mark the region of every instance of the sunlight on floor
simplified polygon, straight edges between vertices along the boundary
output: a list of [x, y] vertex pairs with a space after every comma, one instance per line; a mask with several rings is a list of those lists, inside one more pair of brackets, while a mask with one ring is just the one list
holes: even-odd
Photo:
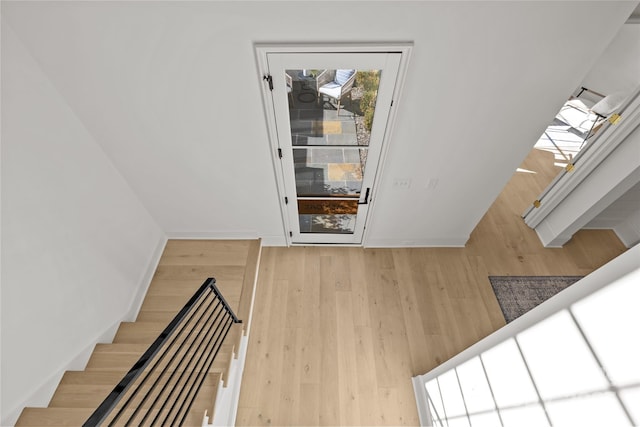
[[521, 168], [517, 168], [516, 172], [523, 173], [536, 174], [537, 172]]

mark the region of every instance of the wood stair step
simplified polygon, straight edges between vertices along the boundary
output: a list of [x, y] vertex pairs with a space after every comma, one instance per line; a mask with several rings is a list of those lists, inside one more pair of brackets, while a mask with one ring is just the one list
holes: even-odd
[[163, 322], [167, 324], [174, 318], [177, 312], [165, 310], [140, 310], [136, 319], [136, 322]]
[[20, 427], [64, 427], [68, 426], [77, 427], [82, 425], [89, 417], [93, 413], [94, 409], [82, 408], [25, 408], [22, 412], [15, 426]]
[[[92, 354], [86, 366], [86, 371], [107, 370], [116, 370], [126, 372], [136, 363], [147, 348], [147, 346], [143, 346], [139, 351], [135, 351], [135, 347], [129, 351], [129, 346], [138, 346], [135, 344], [124, 344], [124, 348], [120, 350], [118, 349], [122, 344], [119, 343], [108, 346], [112, 348], [97, 349]], [[212, 365], [212, 369], [227, 369], [227, 358], [231, 357], [232, 347], [228, 344], [221, 347]], [[186, 349], [183, 349], [178, 357], [173, 361], [172, 366], [178, 365], [181, 356], [186, 354]], [[164, 367], [169, 361], [174, 353], [170, 353], [163, 361], [160, 366]], [[153, 366], [153, 361], [149, 366]], [[189, 353], [194, 354], [191, 350]]]
[[97, 385], [110, 385], [113, 387], [122, 380], [127, 371], [119, 370], [102, 370], [88, 371], [69, 371], [65, 372], [59, 384]]
[[124, 322], [121, 323], [115, 336], [113, 342], [118, 343], [145, 344], [150, 345], [167, 326], [165, 323], [157, 322]]
[[200, 265], [164, 265], [160, 264], [155, 272], [154, 279], [161, 280], [199, 280], [201, 284], [209, 277], [214, 277], [218, 282], [240, 280], [241, 282], [244, 269], [244, 265], [232, 266]]
[[86, 372], [99, 371], [116, 371], [126, 373], [139, 359], [149, 346], [148, 344], [126, 343], [116, 343], [112, 344], [97, 344], [92, 354], [89, 359], [85, 368]]
[[[201, 240], [171, 239], [166, 246], [162, 256], [162, 264], [167, 265], [195, 264], [216, 265], [243, 265], [239, 260], [245, 260], [249, 245], [256, 240]], [[198, 259], [203, 262], [193, 262], [192, 259]]]
[[82, 384], [60, 384], [57, 388], [52, 398], [49, 403], [49, 408], [93, 408], [94, 410], [100, 405], [113, 389], [115, 385], [107, 384], [94, 384], [90, 385]]
[[[64, 384], [60, 384], [50, 402], [49, 407], [97, 408], [112, 391], [115, 385], [106, 385]], [[221, 378], [221, 373], [214, 373], [206, 376], [199, 393], [205, 396], [215, 395]], [[175, 399], [180, 395], [181, 385], [186, 383], [190, 373], [181, 373], [174, 374], [166, 391], [168, 394], [179, 379], [179, 382], [171, 397]], [[133, 407], [138, 407], [141, 403], [153, 384], [155, 379], [152, 378], [143, 384], [132, 402]], [[159, 392], [171, 374], [167, 374], [155, 387], [155, 393]], [[153, 394], [151, 398], [147, 399], [143, 402], [141, 407], [146, 408], [151, 406], [157, 394]], [[190, 388], [194, 382], [193, 378], [187, 383], [187, 388]], [[131, 391], [138, 387], [134, 384]], [[211, 409], [206, 404], [204, 409]]]
[[[137, 317], [136, 321], [159, 321], [168, 322], [173, 319], [176, 314], [182, 309], [190, 297], [191, 297], [195, 291], [187, 295], [179, 296], [157, 295], [149, 295], [142, 305]], [[237, 312], [237, 308], [240, 300], [240, 292], [234, 293], [226, 292], [223, 295], [234, 312]], [[158, 313], [156, 317], [150, 316], [145, 319], [145, 313]]]
[[134, 323], [140, 322], [149, 323], [160, 323], [165, 326], [169, 324], [183, 307], [182, 303], [178, 308], [177, 306], [172, 309], [159, 308], [157, 309], [149, 309], [147, 308], [140, 310], [137, 317], [135, 322], [131, 322]]
[[[164, 311], [171, 312], [175, 315], [180, 311], [195, 292], [195, 291], [181, 295], [165, 295], [149, 294], [144, 300], [140, 311]], [[225, 292], [221, 290], [230, 307], [235, 311], [237, 311], [238, 304], [240, 297], [240, 292]]]
[[94, 348], [94, 352], [101, 353], [137, 353], [141, 355], [148, 349], [149, 345], [142, 343], [99, 343]]
[[[124, 411], [115, 422], [115, 426], [122, 426], [127, 425], [127, 421], [131, 418], [130, 425], [136, 426], [142, 424], [144, 418], [144, 426], [151, 425], [154, 419], [161, 411], [160, 409], [154, 409], [147, 412], [143, 410], [136, 413], [135, 409], [131, 408]], [[185, 419], [182, 427], [202, 427], [204, 416], [207, 410], [203, 407], [194, 405]], [[177, 425], [178, 419], [172, 424], [170, 424], [176, 416], [177, 408], [174, 408], [169, 417], [165, 419], [169, 414], [169, 407], [163, 409], [159, 419], [153, 425]], [[101, 425], [106, 426], [110, 423], [117, 412], [112, 412], [104, 421]], [[161, 424], [164, 420], [165, 424]]]
[[[212, 241], [170, 240], [166, 246], [156, 272], [147, 292], [136, 322], [122, 322], [112, 344], [97, 344], [84, 371], [68, 371], [63, 376], [48, 408], [25, 408], [15, 426], [81, 426], [96, 408], [121, 380], [133, 365], [165, 328], [207, 277], [215, 277], [217, 286], [234, 311], [243, 322], [248, 322], [260, 252], [260, 240], [234, 241]], [[205, 410], [212, 421], [216, 395], [221, 383], [225, 385], [228, 380], [229, 367], [234, 357], [234, 350], [242, 337], [245, 324], [235, 324], [229, 332], [195, 401], [184, 425], [201, 427]], [[142, 388], [150, 387], [159, 374], [153, 373]], [[177, 379], [182, 372], [178, 371], [173, 379]], [[132, 414], [135, 409], [127, 409], [126, 413]], [[142, 405], [151, 405], [152, 399]]]
[[[216, 286], [222, 291], [234, 293], [240, 293], [246, 267], [235, 267], [235, 272], [231, 275], [220, 271], [214, 276], [205, 276], [190, 278], [185, 277], [165, 279], [154, 277], [148, 289], [147, 295], [182, 295], [186, 294], [190, 296], [201, 286], [208, 277], [214, 277], [216, 280]], [[173, 267], [165, 267], [168, 268], [175, 268]]]
[[[84, 408], [25, 408], [22, 412], [18, 420], [15, 425], [17, 427], [79, 427], [89, 418], [95, 409]], [[192, 410], [185, 420], [184, 427], [201, 427], [204, 414], [203, 408], [199, 407], [196, 409]], [[127, 411], [125, 415], [132, 413], [134, 411]]]
[[190, 295], [174, 296], [168, 296], [148, 295], [144, 300], [141, 307], [141, 311], [151, 310], [160, 311], [165, 311], [170, 313], [174, 316], [181, 310], [194, 293]]
[[[167, 323], [163, 322], [151, 322], [140, 321], [136, 322], [125, 322], [121, 323], [113, 340], [113, 343], [130, 344], [146, 344], [147, 346], [153, 343], [163, 330], [167, 327]], [[202, 322], [196, 324], [207, 327], [210, 325]], [[191, 336], [195, 338], [195, 334]]]
[[[214, 374], [210, 374], [200, 390], [191, 407], [190, 412], [184, 425], [187, 426], [196, 426], [200, 427], [205, 413], [212, 414], [214, 409], [216, 396], [221, 378], [219, 373]], [[146, 410], [151, 404], [145, 403], [140, 411], [141, 415], [137, 415], [133, 424], [140, 422], [147, 411]], [[133, 415], [135, 408], [132, 407], [125, 410], [122, 418], [123, 422], [129, 417]], [[150, 421], [159, 412], [159, 408], [155, 408], [151, 411]], [[165, 414], [173, 404], [175, 402], [168, 402], [165, 410]], [[179, 407], [178, 404], [172, 414], [172, 418]], [[112, 412], [114, 417], [118, 410], [118, 408]]]

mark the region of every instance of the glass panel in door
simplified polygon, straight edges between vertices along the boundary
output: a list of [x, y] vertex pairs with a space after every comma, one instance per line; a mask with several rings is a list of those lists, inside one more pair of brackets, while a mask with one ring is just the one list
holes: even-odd
[[283, 155], [282, 162], [285, 192], [288, 201], [287, 213], [293, 243], [361, 243], [378, 162], [384, 136], [401, 54], [385, 53], [346, 53], [312, 54], [269, 54], [269, 64], [275, 88], [278, 82], [287, 90], [280, 92], [282, 98], [274, 99], [278, 143]]
[[355, 234], [359, 202], [370, 140], [370, 135], [380, 77], [380, 70], [333, 69], [311, 70], [286, 69], [285, 73], [291, 77], [292, 84], [289, 99], [290, 128], [294, 163], [299, 229], [301, 234]]

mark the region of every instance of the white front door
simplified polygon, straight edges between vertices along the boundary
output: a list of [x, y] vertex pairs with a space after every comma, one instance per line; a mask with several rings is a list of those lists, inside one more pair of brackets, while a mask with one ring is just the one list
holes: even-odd
[[277, 140], [277, 168], [281, 174], [279, 193], [283, 196], [283, 210], [290, 243], [328, 243], [361, 244], [374, 191], [373, 187], [385, 137], [402, 53], [355, 53], [351, 52], [331, 53], [268, 52], [265, 56], [266, 67], [265, 82], [272, 88], [269, 93], [273, 107], [274, 134]]

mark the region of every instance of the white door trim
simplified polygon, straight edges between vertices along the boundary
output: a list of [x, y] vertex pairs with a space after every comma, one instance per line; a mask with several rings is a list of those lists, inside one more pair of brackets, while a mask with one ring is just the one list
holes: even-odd
[[[373, 191], [370, 196], [368, 220], [373, 217], [376, 205], [375, 200], [376, 192], [383, 172], [384, 160], [388, 152], [390, 140], [395, 122], [397, 107], [400, 103], [400, 96], [404, 85], [407, 67], [413, 43], [360, 43], [356, 44], [344, 43], [323, 43], [289, 44], [258, 43], [254, 45], [259, 79], [271, 151], [271, 155], [278, 192], [282, 220], [283, 232], [288, 246], [294, 244], [289, 233], [289, 215], [285, 200], [286, 195], [281, 193], [285, 180], [283, 175], [282, 168], [278, 167], [280, 157], [278, 151], [278, 135], [276, 127], [276, 107], [274, 106], [268, 82], [265, 78], [269, 73], [267, 55], [273, 53], [400, 53], [400, 61], [392, 97], [393, 103], [388, 115], [388, 120], [383, 137], [384, 142], [381, 148], [380, 159], [377, 166], [378, 171], [373, 182]], [[365, 228], [362, 240], [362, 246], [366, 246], [369, 230]]]
[[[574, 195], [583, 182], [593, 176], [605, 162], [609, 158], [619, 149], [629, 136], [640, 124], [640, 86], [630, 97], [630, 103], [619, 112], [622, 117], [619, 124], [613, 125], [607, 123], [605, 128], [600, 131], [599, 138], [591, 143], [591, 147], [583, 153], [572, 172], [563, 172], [561, 176], [556, 178], [540, 199], [541, 203], [539, 208], [529, 208], [523, 216], [525, 223], [537, 231], [545, 247], [560, 247], [569, 240], [575, 232], [586, 224], [602, 210], [607, 206], [606, 199], [614, 196], [613, 188], [591, 189], [591, 195], [599, 201], [587, 208], [572, 203], [572, 214], [565, 218], [562, 226], [550, 226], [549, 219], [560, 209], [564, 207], [568, 209], [565, 200]], [[632, 156], [626, 159], [633, 164], [636, 159]], [[607, 185], [612, 187], [619, 182], [607, 182]]]

